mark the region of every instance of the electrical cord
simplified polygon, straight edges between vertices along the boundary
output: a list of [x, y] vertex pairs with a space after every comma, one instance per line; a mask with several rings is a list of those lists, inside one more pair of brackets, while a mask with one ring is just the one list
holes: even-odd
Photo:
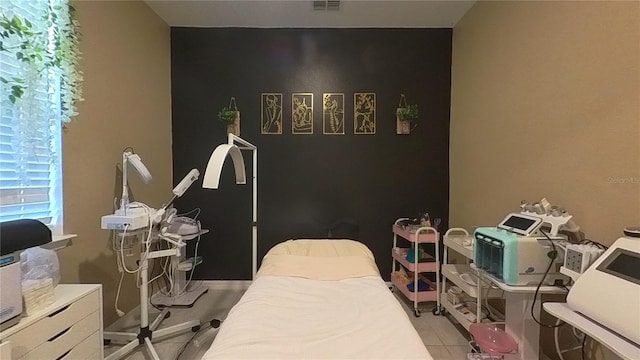
[[[133, 270], [127, 268], [124, 251], [124, 244], [129, 228], [128, 224], [125, 226], [121, 235], [115, 234], [113, 246], [114, 251], [116, 254], [116, 260], [119, 266], [118, 267], [121, 273], [118, 285], [116, 296], [114, 303], [114, 307], [117, 315], [121, 318], [125, 314], [118, 306], [121, 289], [125, 272], [138, 275], [136, 279], [136, 285], [139, 289], [140, 285], [138, 282], [140, 277], [140, 272], [142, 268], [142, 263], [147, 259], [150, 249], [152, 226], [151, 210], [147, 205], [137, 202], [133, 202], [129, 204], [140, 206], [145, 209], [149, 219], [147, 234], [147, 238], [145, 242], [146, 250], [137, 269]], [[119, 236], [119, 252], [117, 244]]]
[[[125, 313], [119, 309], [118, 305], [121, 288], [124, 276], [124, 271], [122, 270], [124, 267], [124, 259], [119, 257], [116, 254], [116, 260], [118, 263], [118, 268], [121, 274], [119, 281], [116, 295], [114, 303], [114, 307], [117, 315], [120, 317], [124, 316]], [[126, 224], [124, 230], [122, 239], [120, 245], [122, 249], [124, 240], [124, 236], [125, 236], [129, 226], [130, 225]], [[115, 239], [114, 240], [114, 248], [115, 246]], [[117, 239], [117, 234], [116, 237]]]
[[196, 220], [199, 215], [201, 211], [201, 209], [199, 208], [195, 208], [191, 210], [184, 213], [178, 214], [175, 215], [178, 216], [183, 216], [187, 217], [195, 212], [195, 214], [193, 217], [194, 220]]
[[582, 341], [581, 350], [581, 354], [582, 360], [584, 360], [586, 359], [585, 352], [585, 347], [586, 341], [588, 337], [585, 333]]
[[[167, 258], [162, 264], [162, 273], [155, 277], [153, 280], [160, 278], [164, 281], [164, 288], [160, 287], [159, 291], [164, 295], [168, 297], [172, 297], [179, 296], [189, 291], [187, 290], [192, 281], [194, 272], [196, 266], [195, 261], [188, 280], [182, 289], [178, 293], [176, 290], [177, 283], [175, 277], [176, 272], [181, 270], [174, 269], [170, 262], [170, 258]], [[200, 213], [200, 208], [196, 208], [185, 213], [175, 215], [178, 217], [189, 217], [185, 215], [193, 215], [193, 218], [189, 218], [189, 221], [197, 224], [199, 233], [201, 232], [201, 225], [197, 218]], [[195, 250], [194, 259], [197, 259], [199, 245], [201, 238], [201, 234], [198, 235]], [[167, 242], [162, 242], [168, 250], [170, 247]]]
[[[146, 260], [148, 256], [150, 251], [150, 247], [152, 231], [152, 215], [151, 210], [146, 204], [136, 202], [132, 202], [131, 205], [136, 205], [144, 208], [148, 216], [149, 221], [147, 231], [147, 237], [144, 243], [146, 249], [143, 256], [140, 260], [138, 268], [133, 270], [128, 269], [124, 260], [124, 250], [123, 245], [126, 234], [127, 226], [120, 241], [120, 256], [121, 254], [123, 268], [127, 273], [132, 274], [137, 273], [139, 278], [139, 274], [142, 268], [142, 263]], [[137, 282], [138, 289], [140, 285]]]
[[588, 239], [587, 240], [586, 238], [581, 241], [581, 244], [586, 244], [595, 246], [603, 250], [607, 250], [608, 248], [608, 246], [606, 246], [598, 242]]
[[[530, 314], [532, 318], [535, 322], [541, 326], [548, 328], [554, 328], [559, 327], [565, 324], [564, 322], [560, 322], [554, 325], [544, 324], [538, 320], [535, 316], [534, 311], [535, 304], [538, 296], [539, 291], [551, 268], [554, 262], [558, 255], [558, 253], [555, 245], [549, 236], [542, 230], [539, 231], [547, 238], [551, 245], [553, 250], [547, 254], [550, 259], [549, 263], [543, 276], [536, 289], [532, 303], [530, 309]], [[541, 300], [541, 305], [543, 304]]]
[[[476, 274], [468, 273], [463, 273], [458, 276], [462, 281], [473, 287], [477, 287], [480, 282], [484, 283], [488, 286], [480, 286], [480, 291], [485, 293], [484, 300], [484, 305], [482, 304], [480, 305], [485, 307], [488, 312], [488, 316], [492, 319], [499, 319], [500, 317], [496, 316], [492, 311], [491, 307], [488, 302], [489, 294], [492, 289], [499, 289], [499, 287], [494, 284], [490, 281], [484, 279]], [[477, 284], [472, 278], [472, 274], [478, 280]]]
[[199, 331], [195, 333], [191, 336], [191, 337], [186, 343], [182, 345], [177, 354], [176, 359], [177, 360], [181, 357], [184, 352], [189, 344], [192, 342], [199, 333]]
[[[565, 360], [561, 350], [560, 351], [559, 338], [559, 327], [556, 327], [554, 330], [554, 340], [556, 352], [559, 360]], [[561, 322], [560, 318], [556, 320], [556, 325], [560, 324]]]
[[[150, 303], [152, 307], [159, 311], [162, 311], [162, 308], [157, 304], [153, 303], [152, 298], [153, 297], [149, 297], [149, 303]], [[150, 294], [154, 294], [155, 282], [155, 281], [149, 283], [150, 285]], [[151, 268], [150, 272], [153, 273], [155, 270], [156, 265], [156, 261], [154, 261]], [[159, 250], [160, 248], [159, 242], [155, 249]], [[154, 259], [157, 260], [159, 259]]]
[[[493, 313], [492, 308], [489, 303], [489, 294], [491, 290], [487, 287], [486, 289], [485, 287], [486, 292], [484, 298], [485, 307], [486, 307], [489, 313], [489, 316], [492, 320], [497, 321], [504, 321], [504, 317], [501, 313], [500, 315], [502, 316], [497, 316]], [[504, 296], [504, 291], [503, 289], [501, 297], [503, 298]]]
[[580, 340], [584, 339], [585, 334], [583, 333], [582, 332], [582, 336], [580, 336], [575, 332], [580, 330], [578, 330], [574, 327], [572, 327], [572, 331], [573, 335], [576, 340]]
[[[214, 327], [211, 325], [213, 321], [221, 323], [222, 322], [216, 319], [212, 319], [212, 320], [206, 322], [198, 331], [194, 333], [191, 337], [186, 343], [182, 345], [177, 354], [175, 360], [179, 360], [179, 359], [182, 355], [188, 346], [196, 337], [198, 335], [204, 330], [205, 330], [207, 325], [209, 326], [207, 327]], [[215, 328], [219, 328], [219, 326]]]

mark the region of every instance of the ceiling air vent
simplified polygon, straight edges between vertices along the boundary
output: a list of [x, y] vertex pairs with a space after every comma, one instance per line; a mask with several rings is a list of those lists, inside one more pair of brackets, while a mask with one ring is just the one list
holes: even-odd
[[339, 10], [340, 6], [340, 0], [313, 0], [313, 8], [314, 10], [323, 11], [335, 11]]

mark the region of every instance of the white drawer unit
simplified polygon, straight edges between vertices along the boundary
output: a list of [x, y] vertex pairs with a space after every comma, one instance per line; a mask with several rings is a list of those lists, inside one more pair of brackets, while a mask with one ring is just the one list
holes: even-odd
[[103, 358], [102, 309], [102, 290], [101, 285], [86, 284], [60, 284], [55, 289], [55, 303], [27, 317], [23, 317], [18, 324], [0, 333], [0, 345], [8, 344], [11, 354], [10, 360], [66, 360], [79, 359], [86, 360]]

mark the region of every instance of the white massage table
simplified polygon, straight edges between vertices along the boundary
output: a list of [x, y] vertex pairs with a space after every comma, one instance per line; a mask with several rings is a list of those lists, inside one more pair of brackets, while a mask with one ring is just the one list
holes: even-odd
[[372, 254], [366, 246], [358, 242], [349, 240], [290, 240], [273, 247], [264, 258], [255, 280], [229, 314], [223, 323], [211, 347], [202, 359], [432, 359], [401, 305], [392, 294], [380, 276]]

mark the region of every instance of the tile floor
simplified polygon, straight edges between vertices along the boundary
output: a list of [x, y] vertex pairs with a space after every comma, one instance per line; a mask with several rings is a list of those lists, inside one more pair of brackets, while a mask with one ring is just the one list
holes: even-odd
[[[413, 313], [412, 304], [401, 297], [399, 300], [432, 356], [436, 360], [465, 360], [469, 347], [466, 331], [445, 317], [432, 315], [430, 303], [420, 307], [422, 313], [422, 317], [416, 318]], [[163, 322], [160, 328], [199, 318], [203, 324], [214, 318], [223, 319], [231, 308], [243, 294], [244, 290], [223, 290], [210, 288], [209, 292], [203, 295], [191, 309], [171, 308], [171, 316]], [[210, 346], [217, 332], [204, 325], [202, 330], [196, 334], [189, 332], [154, 343], [155, 348], [161, 359], [174, 360], [183, 346], [189, 341], [179, 359], [184, 360], [199, 360]], [[137, 324], [139, 320], [139, 312], [134, 310], [110, 326], [107, 330], [114, 331], [128, 331], [137, 332]], [[145, 348], [140, 346], [124, 359], [131, 360], [151, 360]], [[115, 346], [107, 346], [104, 351], [106, 356], [119, 348]], [[151, 307], [150, 314], [150, 321], [160, 312]]]

